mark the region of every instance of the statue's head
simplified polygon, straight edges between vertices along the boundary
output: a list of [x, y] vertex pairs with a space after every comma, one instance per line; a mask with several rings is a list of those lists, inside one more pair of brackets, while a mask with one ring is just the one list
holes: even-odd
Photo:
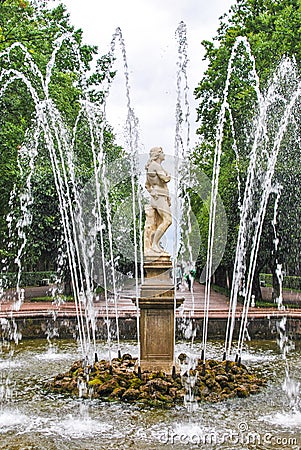
[[159, 157], [159, 155], [163, 154], [163, 150], [162, 147], [153, 147], [150, 151], [150, 160], [154, 161], [155, 160]]

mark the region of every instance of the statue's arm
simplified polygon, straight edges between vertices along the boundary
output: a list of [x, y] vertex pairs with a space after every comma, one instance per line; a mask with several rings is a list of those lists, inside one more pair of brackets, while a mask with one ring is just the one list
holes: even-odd
[[152, 185], [150, 183], [148, 179], [145, 184], [145, 186], [146, 190], [150, 193], [152, 189]]
[[160, 179], [166, 183], [170, 181], [171, 180], [171, 176], [165, 171], [161, 168], [161, 170], [156, 172], [158, 173], [157, 174]]
[[161, 165], [156, 162], [155, 162], [152, 167], [152, 169], [156, 174], [159, 178], [160, 180], [166, 183], [170, 181], [171, 180], [171, 176], [163, 169]]

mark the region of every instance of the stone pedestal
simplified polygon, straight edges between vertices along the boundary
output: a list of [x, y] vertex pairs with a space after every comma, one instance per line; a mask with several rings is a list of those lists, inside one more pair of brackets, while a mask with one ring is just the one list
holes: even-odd
[[[141, 289], [139, 302], [140, 312], [140, 362], [142, 371], [147, 370], [156, 371], [161, 370], [167, 373], [171, 373], [174, 364], [175, 330], [175, 318], [174, 314], [175, 306], [175, 301], [173, 280], [171, 274], [172, 264], [168, 255], [162, 255], [155, 258], [151, 256], [146, 256], [144, 260], [145, 279]], [[180, 307], [184, 299], [176, 299], [176, 307]]]

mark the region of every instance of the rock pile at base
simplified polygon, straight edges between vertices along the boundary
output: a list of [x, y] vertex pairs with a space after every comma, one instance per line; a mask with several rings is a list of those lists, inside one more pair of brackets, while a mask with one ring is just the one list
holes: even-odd
[[[115, 401], [134, 402], [154, 406], [172, 407], [177, 404], [183, 404], [188, 387], [197, 401], [217, 402], [236, 397], [243, 398], [258, 392], [266, 381], [253, 374], [243, 365], [228, 361], [207, 360], [204, 367], [203, 362], [199, 360], [193, 369], [183, 370], [182, 364], [181, 373], [176, 373], [174, 377], [167, 375], [162, 372], [144, 372], [139, 376], [135, 369], [137, 359], [133, 359], [128, 353], [119, 358], [112, 359], [111, 366], [108, 361], [102, 360], [91, 366], [84, 366], [82, 361], [75, 362], [67, 373], [57, 375], [48, 385], [48, 388], [57, 392], [78, 396], [102, 399], [108, 401]], [[186, 355], [182, 354], [178, 358], [182, 361], [186, 359]]]

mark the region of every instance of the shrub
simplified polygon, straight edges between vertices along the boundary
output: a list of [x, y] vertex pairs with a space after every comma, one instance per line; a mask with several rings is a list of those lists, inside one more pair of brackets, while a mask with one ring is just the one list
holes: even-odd
[[[301, 290], [301, 277], [293, 276], [284, 276], [283, 278], [283, 282], [282, 287], [285, 289]], [[266, 286], [272, 286], [272, 274], [260, 274], [260, 282]]]
[[[22, 272], [20, 285], [21, 287], [32, 286], [36, 286], [40, 285], [41, 280], [48, 279], [53, 283], [56, 279], [56, 272]], [[17, 278], [18, 274], [15, 272], [9, 272], [5, 273], [0, 273], [0, 281], [2, 282], [2, 286], [5, 288], [15, 287], [17, 283]]]

